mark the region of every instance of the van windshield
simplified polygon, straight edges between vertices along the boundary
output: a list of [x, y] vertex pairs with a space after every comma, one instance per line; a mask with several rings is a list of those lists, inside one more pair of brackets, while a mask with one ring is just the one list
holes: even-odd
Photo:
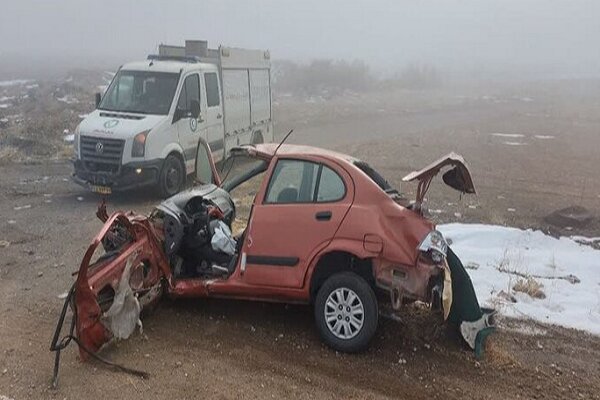
[[120, 70], [113, 80], [102, 100], [98, 108], [102, 110], [164, 115], [168, 114], [177, 86], [179, 79], [179, 73], [152, 72], [142, 71]]

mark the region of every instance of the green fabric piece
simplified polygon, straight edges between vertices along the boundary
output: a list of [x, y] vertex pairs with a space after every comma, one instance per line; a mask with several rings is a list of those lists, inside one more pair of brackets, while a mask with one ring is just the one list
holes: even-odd
[[469, 275], [460, 260], [452, 250], [448, 247], [447, 260], [451, 273], [452, 285], [452, 303], [448, 319], [449, 322], [457, 325], [464, 321], [472, 322], [481, 318], [483, 314], [477, 299], [476, 293]]

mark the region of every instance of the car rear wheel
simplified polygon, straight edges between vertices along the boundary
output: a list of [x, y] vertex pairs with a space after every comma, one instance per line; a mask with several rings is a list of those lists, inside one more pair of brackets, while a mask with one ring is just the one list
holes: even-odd
[[357, 352], [366, 348], [376, 331], [378, 322], [378, 309], [376, 297], [372, 289], [364, 279], [352, 272], [342, 272], [334, 275], [327, 279], [318, 291], [315, 302], [315, 322], [322, 339], [326, 344], [336, 350], [344, 352]]
[[179, 192], [182, 188], [186, 179], [184, 167], [180, 159], [171, 153], [165, 160], [159, 179], [159, 190], [162, 197], [167, 198]]

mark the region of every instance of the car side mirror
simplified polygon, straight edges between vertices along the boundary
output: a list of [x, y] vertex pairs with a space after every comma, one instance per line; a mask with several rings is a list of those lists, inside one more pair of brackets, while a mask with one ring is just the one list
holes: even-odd
[[96, 94], [95, 92], [95, 105], [97, 109], [102, 99], [102, 97], [101, 93], [97, 92]]
[[200, 103], [196, 100], [191, 100], [190, 103], [190, 110], [192, 117], [196, 119], [199, 117], [200, 113]]

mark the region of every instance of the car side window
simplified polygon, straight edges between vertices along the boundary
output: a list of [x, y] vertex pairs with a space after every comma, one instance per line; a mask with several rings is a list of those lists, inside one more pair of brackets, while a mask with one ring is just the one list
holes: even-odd
[[267, 194], [265, 199], [265, 203], [274, 204], [305, 203], [322, 202], [330, 202], [339, 200], [345, 196], [345, 186], [341, 177], [333, 170], [321, 164], [307, 161], [282, 159], [277, 162], [267, 189]]
[[220, 99], [218, 85], [218, 79], [216, 73], [205, 73], [204, 76], [206, 89], [207, 103], [207, 107], [212, 107], [220, 105]]
[[199, 104], [200, 102], [199, 78], [197, 74], [194, 74], [187, 77], [184, 82], [178, 101], [177, 108], [188, 111], [191, 110], [191, 100], [196, 100]]
[[323, 166], [321, 171], [316, 199], [317, 202], [331, 202], [339, 200], [343, 198], [345, 194], [345, 186], [341, 177], [333, 170], [325, 166]]

